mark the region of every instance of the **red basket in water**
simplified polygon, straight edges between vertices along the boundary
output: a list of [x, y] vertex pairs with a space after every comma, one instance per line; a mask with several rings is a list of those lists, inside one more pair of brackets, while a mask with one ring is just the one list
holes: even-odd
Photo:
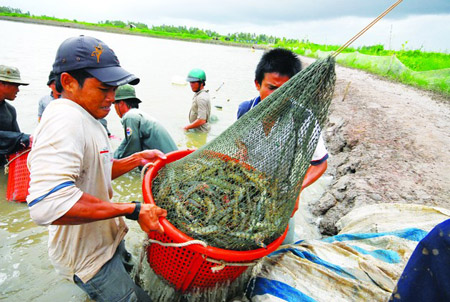
[[28, 193], [30, 178], [30, 173], [27, 166], [27, 160], [30, 149], [27, 150], [14, 153], [10, 155], [9, 154], [7, 167], [8, 171], [8, 181], [7, 185], [6, 198], [8, 201], [25, 202], [27, 197]]
[[[169, 247], [156, 244], [150, 244], [147, 250], [149, 264], [155, 272], [173, 285], [178, 290], [185, 292], [194, 289], [201, 289], [214, 287], [218, 283], [234, 280], [247, 269], [248, 265], [244, 264], [268, 255], [281, 245], [287, 233], [287, 228], [283, 235], [270, 244], [265, 248], [247, 251], [238, 251], [222, 249], [209, 246], [205, 247], [200, 244], [194, 244], [183, 247]], [[159, 160], [146, 172], [143, 183], [143, 196], [146, 203], [156, 204], [153, 198], [151, 187], [152, 180], [155, 178], [161, 168], [166, 164], [177, 160], [193, 152], [195, 150], [179, 150], [166, 154], [167, 160]], [[165, 218], [161, 218], [160, 222], [164, 228], [165, 234], [161, 235], [155, 232], [148, 233], [149, 238], [165, 243], [184, 243], [195, 239], [188, 236], [179, 230], [174, 226]], [[231, 264], [238, 264], [243, 262], [242, 266], [234, 266]], [[223, 261], [228, 263], [221, 264], [217, 263]]]

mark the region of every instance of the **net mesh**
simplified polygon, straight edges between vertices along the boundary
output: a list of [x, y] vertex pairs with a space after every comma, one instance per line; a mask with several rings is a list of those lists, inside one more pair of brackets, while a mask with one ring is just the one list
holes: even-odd
[[334, 59], [329, 57], [315, 62], [292, 78], [232, 125], [214, 140], [187, 156], [162, 168], [152, 182], [153, 197], [157, 205], [168, 211], [167, 219], [178, 229], [195, 239], [204, 240], [209, 246], [242, 251], [264, 247], [283, 234], [287, 226], [299, 194], [304, 176], [314, 153], [333, 93], [335, 80]]

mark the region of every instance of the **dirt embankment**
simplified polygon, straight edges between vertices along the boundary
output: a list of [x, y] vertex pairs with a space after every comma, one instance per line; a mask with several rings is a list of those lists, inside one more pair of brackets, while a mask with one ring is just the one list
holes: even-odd
[[[450, 208], [450, 100], [437, 97], [430, 93], [422, 91], [400, 84], [387, 81], [365, 72], [337, 66], [337, 79], [334, 99], [330, 108], [328, 123], [324, 130], [324, 135], [330, 155], [327, 173], [335, 177], [332, 185], [320, 200], [310, 205], [310, 212], [320, 218], [320, 230], [325, 235], [336, 234], [335, 222], [355, 207], [379, 203], [413, 203]], [[302, 61], [307, 65], [314, 60], [302, 56]]]

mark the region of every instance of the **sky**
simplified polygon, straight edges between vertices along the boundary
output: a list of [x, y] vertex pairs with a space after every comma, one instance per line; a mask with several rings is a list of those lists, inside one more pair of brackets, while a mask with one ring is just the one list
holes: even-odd
[[[9, 6], [36, 15], [44, 15], [90, 22], [113, 20], [140, 22], [149, 25], [169, 25], [193, 27], [213, 30], [223, 35], [238, 32], [244, 32], [307, 40], [313, 43], [342, 45], [357, 33], [396, 1], [392, 0], [261, 0], [209, 0], [203, 1], [169, 0], [108, 0], [78, 0], [72, 1], [50, 0], [0, 0], [0, 6]], [[428, 51], [450, 52], [450, 0], [403, 0], [396, 8], [375, 25], [351, 46], [383, 44], [386, 49], [420, 49]]]

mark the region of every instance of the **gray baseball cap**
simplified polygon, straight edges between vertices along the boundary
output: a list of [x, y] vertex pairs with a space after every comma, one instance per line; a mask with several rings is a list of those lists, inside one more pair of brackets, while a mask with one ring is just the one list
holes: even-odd
[[28, 85], [30, 84], [23, 81], [22, 80], [18, 68], [4, 65], [0, 65], [0, 81], [12, 83], [22, 85]]
[[53, 72], [57, 74], [74, 70], [83, 69], [88, 73], [100, 81], [111, 86], [119, 86], [127, 84], [135, 85], [139, 83], [140, 79], [122, 68], [117, 57], [112, 49], [102, 41], [92, 37], [80, 35], [80, 36], [66, 39], [59, 47], [56, 56], [53, 66]]

